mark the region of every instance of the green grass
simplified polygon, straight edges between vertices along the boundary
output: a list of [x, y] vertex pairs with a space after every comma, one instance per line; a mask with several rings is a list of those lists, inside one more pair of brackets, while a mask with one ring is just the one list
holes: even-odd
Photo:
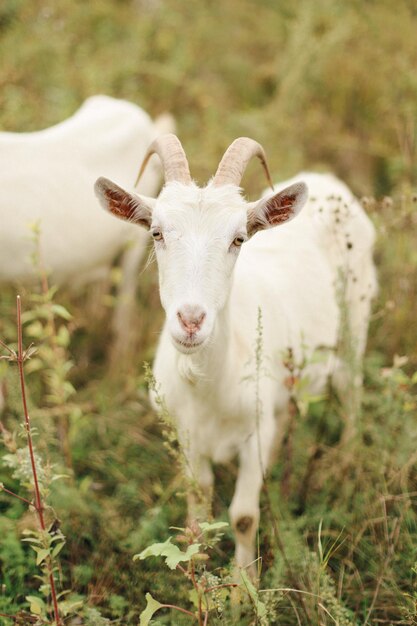
[[[417, 296], [417, 205], [412, 195], [417, 183], [417, 48], [415, 44], [417, 14], [411, 1], [362, 3], [354, 0], [254, 1], [104, 0], [100, 2], [3, 0], [0, 7], [0, 129], [16, 131], [44, 128], [69, 116], [89, 94], [105, 93], [134, 101], [154, 115], [169, 110], [177, 117], [179, 134], [189, 157], [192, 174], [200, 182], [212, 175], [225, 147], [238, 135], [251, 135], [264, 144], [276, 180], [304, 168], [335, 171], [360, 195], [393, 197], [369, 208], [378, 230], [377, 259], [380, 291], [374, 307], [366, 366], [364, 403], [358, 436], [347, 448], [338, 445], [343, 426], [336, 398], [312, 405], [308, 416], [296, 419], [262, 497], [262, 520], [259, 542], [264, 564], [261, 589], [298, 588], [299, 592], [263, 593], [271, 624], [417, 624], [416, 598], [417, 528], [417, 461], [416, 384], [410, 379], [417, 366], [415, 307]], [[70, 347], [60, 358], [75, 362], [69, 376], [77, 391], [66, 405], [72, 469], [69, 479], [55, 482], [50, 497], [68, 541], [61, 557], [62, 588], [71, 589], [116, 624], [137, 624], [148, 591], [158, 600], [190, 608], [187, 581], [157, 560], [132, 562], [132, 556], [151, 543], [167, 538], [170, 526], [182, 526], [185, 518], [185, 485], [162, 440], [160, 426], [149, 408], [142, 363], [151, 360], [163, 317], [158, 302], [155, 269], [153, 265], [140, 278], [137, 356], [122, 379], [108, 380], [105, 350], [100, 341], [111, 313], [103, 304], [103, 318], [93, 327], [86, 322], [82, 298], [59, 291], [55, 299], [69, 308], [75, 319]], [[0, 612], [11, 614], [28, 607], [24, 597], [38, 592], [33, 552], [20, 541], [22, 531], [33, 523], [23, 504], [0, 494]], [[38, 452], [62, 469], [63, 461], [57, 436], [58, 408], [47, 399], [47, 353], [42, 352], [43, 370], [28, 374], [33, 422], [41, 434], [37, 439]], [[215, 515], [225, 520], [233, 488], [235, 466], [216, 468]], [[7, 371], [10, 392], [3, 422], [10, 432], [18, 430], [21, 414], [16, 372], [0, 361], [1, 372]], [[0, 338], [14, 342], [14, 288], [2, 288], [0, 296]], [[217, 572], [229, 567], [234, 545], [229, 531], [214, 551], [209, 566]], [[237, 618], [227, 600], [223, 619], [213, 618], [210, 624], [254, 624], [253, 613], [246, 607]], [[265, 186], [259, 169], [253, 164], [244, 179], [245, 189], [252, 198]], [[189, 617], [160, 612], [157, 624], [188, 624]], [[8, 468], [0, 465], [0, 480], [23, 494]], [[25, 309], [33, 307], [28, 289], [20, 289]], [[394, 355], [408, 356], [408, 362], [392, 369]], [[91, 612], [84, 624], [101, 624]], [[51, 338], [44, 334], [40, 341], [47, 346]]]

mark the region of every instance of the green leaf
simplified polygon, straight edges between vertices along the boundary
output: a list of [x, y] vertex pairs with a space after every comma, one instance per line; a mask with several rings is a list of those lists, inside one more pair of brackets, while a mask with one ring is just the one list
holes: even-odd
[[65, 616], [71, 615], [72, 614], [76, 611], [82, 608], [84, 603], [83, 600], [63, 600], [58, 603], [59, 608], [61, 613]]
[[204, 532], [208, 532], [225, 528], [229, 526], [228, 522], [224, 522], [218, 521], [220, 522], [207, 523], [209, 522], [200, 522], [199, 525], [202, 531]]
[[40, 338], [44, 334], [44, 330], [43, 326], [39, 320], [35, 320], [30, 324], [26, 327], [26, 335], [33, 338]]
[[243, 568], [240, 573], [243, 583], [254, 605], [256, 613], [257, 619], [262, 618], [267, 616], [267, 610], [265, 604], [259, 600], [258, 592], [249, 578], [248, 573]]
[[44, 365], [41, 359], [37, 358], [33, 358], [35, 359], [30, 359], [25, 365], [25, 371], [28, 373], [32, 373], [38, 371], [42, 369]]
[[57, 304], [53, 304], [51, 308], [54, 314], [68, 321], [72, 320], [72, 315], [70, 314], [66, 308], [61, 305]]
[[49, 556], [50, 556], [50, 550], [48, 549], [40, 549], [33, 546], [32, 546], [35, 550], [37, 553], [36, 564], [39, 565]]
[[164, 543], [156, 543], [149, 546], [140, 553], [136, 555], [134, 555], [133, 560], [143, 560], [151, 556], [160, 556], [165, 557], [166, 564], [170, 569], [174, 570], [180, 562], [188, 562], [194, 555], [198, 553], [201, 544], [191, 544], [184, 553], [175, 545], [171, 543], [171, 536]]
[[62, 325], [59, 329], [56, 339], [58, 345], [62, 347], [68, 347], [70, 340], [71, 339], [70, 334], [66, 326]]
[[201, 544], [193, 544], [187, 547], [186, 552], [182, 552], [177, 546], [173, 545], [170, 546], [169, 553], [165, 554], [166, 558], [166, 563], [171, 570], [175, 569], [179, 562], [186, 562], [190, 561], [192, 557], [198, 553]]
[[133, 556], [133, 560], [135, 561], [139, 559], [142, 560], [147, 558], [150, 556], [162, 556], [164, 550], [171, 542], [170, 536], [165, 542], [161, 543], [155, 543], [151, 545], [146, 548], [140, 553]]
[[139, 626], [148, 626], [148, 625], [154, 614], [154, 613], [164, 606], [161, 604], [152, 597], [150, 593], [146, 594], [147, 605], [143, 612], [141, 613], [140, 618]]
[[69, 479], [70, 477], [70, 475], [68, 474], [54, 474], [50, 479], [51, 482], [53, 482], [57, 480], [65, 479]]
[[44, 602], [41, 598], [33, 596], [26, 596], [26, 600], [30, 603], [30, 612], [34, 614], [35, 615], [40, 615], [40, 616], [45, 614], [46, 607]]
[[198, 609], [199, 607], [199, 605], [200, 599], [196, 589], [192, 588], [188, 593], [188, 596], [190, 601], [194, 606], [194, 607]]
[[53, 548], [52, 553], [52, 557], [56, 557], [58, 555], [65, 545], [65, 541], [62, 541], [62, 542], [58, 544]]

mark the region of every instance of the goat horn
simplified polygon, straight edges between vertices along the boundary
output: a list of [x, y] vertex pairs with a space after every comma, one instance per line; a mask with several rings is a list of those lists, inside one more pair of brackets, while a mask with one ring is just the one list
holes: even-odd
[[229, 184], [234, 184], [239, 186], [246, 167], [251, 158], [255, 156], [259, 158], [264, 169], [269, 185], [274, 189], [266, 159], [265, 151], [259, 143], [247, 137], [240, 137], [233, 142], [226, 151], [221, 160], [213, 180], [213, 185], [218, 186]]
[[186, 156], [180, 141], [174, 134], [166, 134], [160, 136], [153, 141], [148, 150], [145, 156], [135, 183], [136, 187], [143, 173], [150, 158], [153, 154], [157, 154], [160, 158], [162, 162], [166, 182], [177, 181], [186, 184], [191, 184], [192, 181]]

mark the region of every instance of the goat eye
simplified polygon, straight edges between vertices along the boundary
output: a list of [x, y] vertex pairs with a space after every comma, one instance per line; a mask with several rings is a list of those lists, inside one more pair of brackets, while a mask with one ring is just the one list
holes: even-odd
[[241, 236], [238, 236], [233, 240], [232, 245], [236, 247], [240, 247], [245, 241], [245, 238]]
[[152, 231], [152, 236], [155, 241], [159, 241], [163, 240], [163, 236], [161, 230], [155, 229], [157, 230]]

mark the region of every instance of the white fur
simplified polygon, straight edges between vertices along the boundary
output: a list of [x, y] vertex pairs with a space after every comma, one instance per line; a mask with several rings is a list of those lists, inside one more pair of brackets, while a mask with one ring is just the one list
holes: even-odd
[[[164, 239], [155, 242], [159, 271], [161, 301], [167, 315], [154, 363], [154, 374], [169, 411], [176, 420], [191, 474], [205, 491], [210, 491], [212, 483], [211, 462], [225, 462], [238, 455], [240, 464], [235, 493], [230, 508], [231, 521], [236, 533], [236, 563], [246, 567], [254, 558], [254, 544], [259, 517], [259, 495], [275, 438], [282, 437], [288, 416], [289, 389], [286, 383], [289, 373], [283, 362], [289, 347], [293, 350], [295, 363], [307, 358], [306, 374], [314, 394], [322, 390], [330, 374], [341, 392], [348, 392], [348, 369], [335, 354], [340, 332], [341, 315], [336, 288], [342, 274], [347, 279], [346, 302], [355, 343], [355, 359], [359, 360], [365, 346], [371, 299], [375, 292], [376, 282], [372, 254], [375, 230], [361, 207], [342, 183], [330, 175], [302, 174], [279, 187], [301, 180], [307, 183], [311, 196], [299, 217], [288, 223], [257, 233], [239, 248], [230, 247], [235, 236], [246, 234], [247, 216], [262, 210], [262, 202], [248, 205], [235, 186], [214, 187], [211, 182], [203, 190], [194, 185], [166, 184], [153, 208], [151, 232], [162, 233]], [[255, 350], [259, 309], [262, 313], [263, 335], [263, 357], [259, 385], [260, 406], [256, 406], [256, 367]], [[196, 311], [195, 317], [206, 316], [190, 337], [178, 314], [185, 316], [189, 310]], [[321, 358], [311, 362], [316, 349]]]
[[[34, 251], [34, 244], [31, 238], [30, 224], [39, 223], [42, 261], [54, 284], [80, 285], [94, 280], [109, 268], [115, 257], [130, 240], [136, 244], [126, 252], [137, 268], [145, 250], [146, 233], [126, 223], [116, 223], [100, 209], [93, 192], [93, 184], [98, 175], [106, 173], [122, 184], [132, 186], [149, 143], [159, 134], [172, 128], [159, 128], [141, 108], [128, 102], [104, 96], [95, 96], [88, 99], [74, 115], [62, 123], [44, 130], [30, 133], [0, 133], [0, 282], [20, 281], [27, 283], [37, 278], [31, 257]], [[117, 310], [115, 325], [118, 336], [116, 341], [123, 343], [121, 335], [130, 318], [136, 279], [124, 280], [120, 301], [121, 310]], [[154, 167], [149, 169], [139, 189], [146, 194], [156, 195], [160, 182], [160, 171]]]

